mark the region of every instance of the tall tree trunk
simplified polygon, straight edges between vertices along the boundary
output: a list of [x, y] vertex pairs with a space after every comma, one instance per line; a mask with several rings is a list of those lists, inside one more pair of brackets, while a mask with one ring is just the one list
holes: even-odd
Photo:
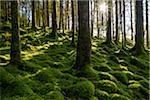
[[148, 20], [149, 22], [148, 15], [148, 0], [146, 0], [146, 37], [147, 39], [146, 40], [147, 44], [146, 42], [147, 46], [148, 50], [150, 48], [149, 41], [149, 31]]
[[46, 30], [46, 17], [45, 4], [45, 0], [43, 0], [43, 17], [42, 15], [43, 19], [43, 28], [45, 32]]
[[93, 20], [94, 22], [93, 17], [93, 11], [92, 4], [93, 6], [93, 1], [91, 0], [91, 37], [93, 37]]
[[47, 16], [47, 25], [49, 28], [49, 0], [46, 0], [47, 4], [46, 2], [46, 6]]
[[107, 44], [111, 44], [112, 43], [112, 39], [111, 28], [111, 16], [112, 6], [112, 2], [113, 1], [109, 0], [108, 5], [108, 16], [107, 27], [106, 38], [106, 42]]
[[36, 1], [32, 0], [32, 29], [36, 29], [35, 22], [35, 2]]
[[136, 30], [135, 41], [135, 45], [133, 49], [137, 55], [144, 53], [144, 32], [143, 28], [144, 30], [143, 25], [143, 1], [141, 0], [136, 0], [135, 8], [136, 12]]
[[12, 24], [12, 31], [11, 42], [11, 46], [10, 59], [10, 63], [16, 65], [18, 65], [21, 61], [21, 55], [20, 40], [19, 26], [18, 23], [18, 1], [16, 0], [15, 1], [11, 1], [11, 12], [12, 22], [11, 20]]
[[132, 0], [130, 0], [130, 9], [131, 17], [130, 15], [131, 27], [131, 40], [133, 40], [133, 22], [132, 18], [133, 20], [132, 8]]
[[75, 47], [74, 38], [75, 28], [74, 25], [75, 25], [74, 21], [75, 23], [74, 18], [74, 0], [71, 0], [72, 13], [72, 42], [71, 43], [73, 47]]
[[56, 0], [54, 0], [52, 1], [53, 5], [52, 3], [53, 8], [52, 17], [52, 37], [54, 37], [54, 39], [57, 35], [57, 24], [56, 11]]
[[99, 0], [96, 1], [97, 5], [96, 6], [97, 10], [96, 15], [97, 13], [97, 28], [98, 38], [100, 36], [100, 32], [99, 23], [99, 11], [98, 7], [99, 9], [98, 1]]
[[118, 25], [118, 1], [116, 0], [115, 3], [115, 13], [116, 17], [115, 15], [116, 23], [116, 28], [115, 26], [116, 34], [115, 43], [118, 44], [119, 40]]
[[67, 0], [67, 9], [66, 7], [67, 11], [67, 28], [69, 31], [69, 25], [70, 27], [69, 22], [69, 0]]
[[62, 19], [63, 15], [62, 17], [63, 8], [63, 4], [62, 0], [60, 0], [60, 13], [59, 24], [59, 28], [61, 31], [62, 27]]
[[126, 24], [125, 19], [126, 15], [125, 10], [125, 0], [123, 0], [123, 28], [124, 26], [123, 31], [124, 29], [122, 40], [123, 38], [122, 44], [122, 48], [125, 48], [126, 46]]
[[120, 32], [119, 37], [120, 39], [120, 35], [121, 33], [123, 38], [123, 34], [122, 23], [122, 2], [123, 1], [119, 0], [119, 8], [120, 20]]
[[79, 70], [83, 68], [84, 68], [88, 67], [86, 66], [90, 64], [91, 48], [91, 37], [89, 23], [89, 0], [81, 1], [83, 0], [78, 0], [78, 7], [79, 23], [79, 32], [78, 36], [77, 51], [76, 61], [75, 65], [75, 69]]

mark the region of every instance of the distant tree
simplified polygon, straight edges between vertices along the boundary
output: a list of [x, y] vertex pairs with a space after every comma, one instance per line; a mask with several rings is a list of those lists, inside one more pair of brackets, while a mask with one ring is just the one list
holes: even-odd
[[132, 7], [132, 0], [130, 0], [130, 9], [131, 17], [130, 15], [131, 27], [131, 40], [133, 40], [133, 20]]
[[79, 22], [79, 29], [78, 38], [77, 49], [77, 53], [76, 60], [74, 68], [78, 70], [79, 70], [86, 67], [90, 64], [91, 48], [91, 37], [89, 25], [89, 0], [78, 0], [78, 10], [79, 20], [78, 18]]
[[122, 42], [122, 48], [124, 49], [126, 45], [126, 23], [125, 19], [126, 19], [125, 6], [125, 0], [123, 0], [123, 29]]
[[56, 0], [53, 0], [52, 3], [53, 8], [52, 15], [52, 35], [51, 33], [52, 37], [56, 37], [57, 35], [57, 24], [56, 11]]
[[120, 29], [119, 38], [121, 33], [123, 37], [123, 33], [122, 22], [122, 1], [121, 0], [117, 1], [119, 2], [119, 20], [120, 22], [119, 23]]
[[91, 35], [93, 38], [93, 33], [94, 21], [94, 17], [93, 19], [94, 15], [93, 13], [95, 13], [93, 11], [93, 7], [92, 9], [94, 1], [92, 0], [91, 1]]
[[111, 14], [112, 8], [112, 0], [109, 0], [108, 3], [108, 16], [107, 27], [106, 38], [106, 42], [107, 44], [111, 44], [112, 43], [112, 39], [111, 28], [111, 16], [112, 12]]
[[65, 1], [67, 2], [66, 6], [67, 4], [66, 8], [67, 14], [67, 28], [69, 31], [70, 24], [70, 20], [69, 22], [70, 17], [69, 13], [70, 15], [69, 10], [69, 0]]
[[32, 29], [36, 29], [35, 20], [35, 2], [36, 1], [32, 0]]
[[115, 18], [116, 22], [114, 23], [116, 24], [115, 28], [116, 32], [115, 43], [118, 44], [119, 40], [118, 25], [118, 2], [119, 1], [115, 0], [115, 16], [116, 14]]
[[47, 25], [49, 28], [49, 0], [46, 0], [46, 8], [47, 20]]
[[18, 65], [21, 61], [21, 56], [20, 41], [20, 35], [19, 31], [18, 18], [18, 1], [16, 0], [15, 1], [11, 1], [11, 12], [12, 22], [11, 20], [12, 24], [12, 31], [11, 42], [11, 46], [10, 59], [10, 63], [16, 65]]
[[98, 38], [100, 36], [100, 32], [99, 19], [99, 9], [98, 0], [96, 2], [96, 6], [97, 10], [96, 10], [97, 22], [97, 28]]
[[136, 21], [136, 26], [135, 24], [136, 28], [135, 26], [136, 30], [135, 41], [135, 47], [134, 45], [133, 49], [136, 55], [137, 54], [138, 55], [144, 53], [144, 49], [145, 51], [144, 46], [144, 32], [143, 28], [144, 30], [143, 25], [143, 1], [141, 0], [136, 0], [135, 8], [136, 14], [135, 13], [136, 19], [135, 23]]
[[45, 32], [46, 30], [46, 9], [45, 4], [45, 0], [43, 0], [43, 17], [42, 15], [43, 19], [43, 28]]
[[71, 43], [74, 48], [75, 46], [74, 39], [75, 27], [74, 12], [74, 0], [71, 0], [72, 13], [72, 42]]
[[148, 0], [146, 0], [146, 38], [147, 36], [146, 43], [147, 41], [146, 45], [147, 43], [147, 48], [150, 48], [149, 41], [149, 30], [148, 21], [149, 23], [148, 14]]
[[63, 4], [62, 0], [60, 0], [60, 13], [59, 18], [60, 16], [59, 21], [59, 29], [62, 29], [62, 20], [63, 14], [62, 16], [63, 8]]

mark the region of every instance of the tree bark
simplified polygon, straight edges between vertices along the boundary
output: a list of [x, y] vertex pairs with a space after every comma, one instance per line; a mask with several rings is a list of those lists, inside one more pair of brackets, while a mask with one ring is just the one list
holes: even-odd
[[144, 53], [144, 32], [143, 28], [144, 30], [143, 25], [143, 1], [141, 0], [136, 0], [135, 8], [136, 12], [136, 30], [135, 41], [135, 45], [133, 49], [135, 52], [135, 54], [139, 55], [140, 54]]
[[20, 63], [21, 61], [21, 55], [20, 40], [19, 26], [18, 23], [18, 1], [16, 0], [15, 1], [11, 1], [11, 10], [12, 24], [12, 31], [11, 42], [11, 46], [10, 59], [10, 63], [14, 65], [16, 65]]
[[113, 1], [109, 0], [108, 5], [109, 9], [108, 7], [108, 16], [107, 27], [106, 38], [106, 42], [107, 44], [111, 44], [112, 42], [111, 28], [111, 16], [112, 6], [112, 2]]
[[35, 22], [35, 2], [36, 1], [32, 0], [32, 29], [36, 29]]
[[132, 8], [132, 0], [130, 2], [130, 9], [131, 17], [130, 15], [131, 27], [131, 40], [133, 40], [133, 22], [132, 18], [133, 20]]
[[76, 61], [75, 65], [75, 69], [79, 70], [86, 67], [90, 64], [91, 48], [91, 37], [89, 23], [89, 0], [81, 1], [83, 0], [78, 0], [78, 7], [79, 23], [79, 32], [78, 36], [77, 51]]
[[125, 0], [123, 0], [123, 30], [124, 30], [122, 38], [122, 48], [124, 49], [126, 46], [126, 24], [125, 19], [126, 15], [125, 10]]
[[116, 34], [115, 43], [118, 44], [119, 40], [118, 25], [118, 1], [116, 0], [115, 3], [115, 8], [116, 6], [115, 11], [116, 16], [115, 17], [116, 21], [116, 25], [115, 30], [116, 28]]
[[56, 0], [54, 0], [52, 1], [53, 5], [52, 3], [53, 8], [52, 17], [52, 37], [54, 37], [54, 39], [57, 35], [57, 24], [56, 11]]
[[73, 47], [75, 47], [74, 38], [75, 29], [74, 24], [75, 24], [74, 21], [74, 0], [71, 0], [72, 12], [72, 42], [71, 43]]
[[148, 15], [148, 0], [146, 0], [146, 40], [147, 44], [146, 42], [148, 50], [150, 48], [149, 41], [149, 31], [148, 20], [149, 22]]
[[47, 18], [47, 25], [49, 28], [49, 0], [46, 0], [46, 6]]

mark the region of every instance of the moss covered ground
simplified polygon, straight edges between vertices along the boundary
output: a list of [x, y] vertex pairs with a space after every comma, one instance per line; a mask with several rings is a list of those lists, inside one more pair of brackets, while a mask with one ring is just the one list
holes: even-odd
[[[71, 69], [75, 62], [76, 53], [76, 49], [71, 46], [71, 31], [66, 31], [63, 33], [58, 32], [58, 36], [57, 39], [52, 39], [49, 34], [52, 31], [49, 29], [45, 32], [41, 29], [39, 29], [35, 32], [29, 28], [25, 29], [20, 29], [22, 54], [23, 65], [19, 65], [17, 69], [16, 66], [9, 65], [10, 40], [10, 36], [11, 36], [9, 32], [1, 32], [3, 33], [0, 37], [3, 40], [0, 44], [0, 82], [1, 80], [0, 89], [1, 99], [4, 100], [149, 100], [149, 64], [149, 53], [144, 55], [136, 56], [133, 55], [129, 52], [121, 49], [121, 45], [108, 46], [102, 43], [106, 40], [105, 39], [96, 37], [92, 38], [92, 47], [91, 64], [87, 67], [79, 72]], [[132, 43], [127, 46], [132, 48]], [[77, 38], [75, 35], [75, 42], [77, 42]]]

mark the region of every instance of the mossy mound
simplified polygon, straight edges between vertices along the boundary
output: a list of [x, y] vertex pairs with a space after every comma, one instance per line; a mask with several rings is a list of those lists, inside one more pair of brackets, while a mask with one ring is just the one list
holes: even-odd
[[124, 74], [122, 71], [112, 71], [111, 74], [118, 80], [124, 84], [128, 84], [128, 78], [125, 72]]
[[95, 92], [95, 96], [98, 97], [99, 100], [108, 100], [109, 96], [109, 94], [105, 91], [101, 91], [103, 90], [96, 89]]
[[118, 88], [116, 84], [112, 81], [108, 80], [100, 80], [100, 82], [99, 80], [97, 84], [96, 82], [96, 88], [99, 88], [100, 90], [107, 91], [109, 93], [117, 92]]
[[115, 93], [114, 94], [110, 94], [109, 100], [131, 100], [129, 98], [119, 94]]
[[51, 91], [42, 97], [46, 100], [64, 100], [64, 97], [62, 93], [58, 91]]
[[72, 97], [76, 97], [74, 98], [80, 97], [86, 99], [88, 99], [93, 96], [95, 91], [95, 87], [92, 82], [88, 81], [80, 81], [82, 82], [78, 82], [78, 83], [68, 87], [64, 89], [65, 92], [67, 96]]

